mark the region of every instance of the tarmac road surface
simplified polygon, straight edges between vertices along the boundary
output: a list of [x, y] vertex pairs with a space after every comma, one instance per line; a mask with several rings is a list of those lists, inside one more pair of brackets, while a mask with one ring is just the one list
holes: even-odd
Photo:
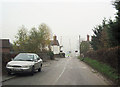
[[107, 83], [102, 79], [104, 78], [102, 78], [95, 73], [93, 72], [92, 71], [90, 67], [75, 57], [70, 57], [68, 58], [57, 58], [50, 63], [52, 64], [47, 65], [44, 67], [43, 67], [41, 72], [37, 72], [32, 76], [28, 74], [18, 75], [14, 78], [9, 80], [2, 83], [4, 85], [108, 85], [108, 83]]

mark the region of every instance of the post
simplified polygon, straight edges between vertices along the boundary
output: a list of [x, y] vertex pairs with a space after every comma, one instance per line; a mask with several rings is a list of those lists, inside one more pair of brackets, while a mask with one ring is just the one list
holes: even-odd
[[80, 47], [81, 49], [80, 44], [80, 34], [79, 36], [79, 52], [81, 56], [81, 52], [80, 51], [81, 51]]
[[69, 38], [69, 40], [70, 52], [69, 50], [70, 53], [69, 53], [71, 57], [71, 41]]

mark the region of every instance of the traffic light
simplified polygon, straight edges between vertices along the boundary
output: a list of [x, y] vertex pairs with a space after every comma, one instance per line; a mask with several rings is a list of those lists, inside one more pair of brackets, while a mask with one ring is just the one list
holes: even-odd
[[77, 50], [74, 52], [79, 52]]
[[62, 50], [59, 52], [64, 52]]

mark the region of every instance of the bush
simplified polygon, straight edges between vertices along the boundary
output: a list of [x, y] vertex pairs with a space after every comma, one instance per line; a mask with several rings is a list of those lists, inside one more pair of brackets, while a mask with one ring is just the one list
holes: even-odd
[[65, 58], [65, 53], [60, 53], [60, 56], [61, 58]]
[[7, 62], [8, 62], [12, 59], [10, 58], [14, 58], [17, 54], [4, 53], [2, 53], [2, 73], [3, 75], [7, 73], [6, 71], [6, 67], [5, 69]]
[[84, 61], [84, 57], [82, 57], [78, 56], [78, 60], [79, 59], [82, 61]]
[[49, 55], [51, 60], [55, 59], [54, 58], [54, 53], [51, 51], [49, 51], [48, 54]]
[[107, 64], [114, 68], [114, 69], [119, 70], [120, 69], [119, 65], [119, 61], [117, 60], [120, 60], [120, 54], [117, 53], [120, 52], [120, 46], [118, 46], [116, 47], [107, 49], [103, 49], [95, 51], [90, 51], [84, 54], [86, 58], [87, 57], [88, 57], [99, 61]]

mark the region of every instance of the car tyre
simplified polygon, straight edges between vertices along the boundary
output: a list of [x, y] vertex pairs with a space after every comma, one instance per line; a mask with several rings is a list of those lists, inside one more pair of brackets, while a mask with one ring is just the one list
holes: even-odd
[[40, 69], [39, 67], [38, 72], [41, 72], [41, 68]]
[[38, 72], [41, 72], [42, 66], [41, 64], [41, 66], [38, 70]]
[[34, 65], [32, 68], [31, 75], [34, 75]]

